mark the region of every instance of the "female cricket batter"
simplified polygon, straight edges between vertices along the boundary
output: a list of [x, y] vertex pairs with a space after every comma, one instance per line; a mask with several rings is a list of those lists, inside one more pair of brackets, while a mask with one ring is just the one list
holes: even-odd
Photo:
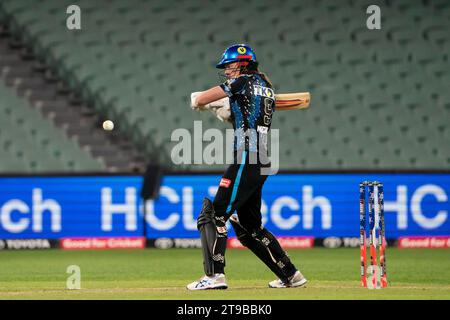
[[[266, 144], [275, 104], [275, 94], [271, 84], [265, 75], [259, 72], [255, 54], [249, 45], [237, 44], [227, 48], [216, 67], [224, 70], [224, 74], [228, 80], [222, 84], [192, 97], [192, 106], [200, 108], [212, 102], [228, 97], [231, 109], [231, 120], [235, 131], [234, 148], [234, 163], [229, 166], [221, 179], [217, 193], [213, 202], [207, 198], [204, 199], [202, 209], [197, 221], [197, 226], [201, 235], [205, 274], [202, 278], [187, 285], [188, 290], [221, 289], [227, 288], [224, 272], [227, 237], [226, 221], [229, 219], [241, 243], [257, 255], [279, 278], [269, 283], [270, 288], [302, 287], [307, 281], [292, 263], [272, 233], [262, 226], [262, 218], [260, 210], [262, 188], [267, 177], [263, 169], [269, 167]], [[233, 214], [237, 210], [237, 219]]]

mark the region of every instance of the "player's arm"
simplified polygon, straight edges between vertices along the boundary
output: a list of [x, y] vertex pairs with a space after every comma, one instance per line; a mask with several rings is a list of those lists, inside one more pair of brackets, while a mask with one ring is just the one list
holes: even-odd
[[207, 109], [214, 113], [221, 121], [230, 121], [231, 112], [230, 109], [229, 97], [241, 91], [245, 85], [245, 77], [238, 77], [238, 78], [229, 80], [224, 83], [220, 85], [203, 92], [195, 92], [191, 94], [191, 108], [195, 110], [203, 110]]
[[202, 108], [204, 106], [208, 104], [224, 98], [228, 96], [220, 86], [216, 86], [212, 88], [202, 92], [197, 93], [195, 96], [191, 97], [192, 99], [192, 105], [196, 107]]
[[219, 86], [217, 86], [203, 92], [195, 92], [191, 94], [191, 108], [195, 110], [208, 110], [215, 114], [218, 119], [223, 122], [225, 121], [229, 121], [231, 114], [229, 100], [224, 90]]

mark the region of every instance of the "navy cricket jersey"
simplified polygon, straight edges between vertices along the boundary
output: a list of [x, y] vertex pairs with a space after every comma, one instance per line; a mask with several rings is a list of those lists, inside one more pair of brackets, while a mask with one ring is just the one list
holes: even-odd
[[[275, 111], [275, 93], [270, 83], [266, 81], [259, 73], [241, 75], [234, 79], [229, 80], [220, 85], [230, 99], [231, 118], [235, 132], [235, 139], [234, 150], [244, 150], [254, 152], [262, 151], [266, 152], [267, 148], [267, 135], [271, 125], [273, 112]], [[262, 145], [265, 150], [259, 150]]]

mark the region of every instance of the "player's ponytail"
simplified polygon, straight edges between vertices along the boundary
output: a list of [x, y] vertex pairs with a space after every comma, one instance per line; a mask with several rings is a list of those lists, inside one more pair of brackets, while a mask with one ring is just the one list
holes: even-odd
[[272, 83], [266, 74], [259, 71], [258, 66], [258, 62], [252, 61], [250, 61], [245, 67], [245, 71], [243, 70], [241, 70], [248, 74], [260, 74], [263, 79], [272, 87], [273, 87]]
[[261, 73], [259, 73], [266, 82], [272, 87], [273, 87], [273, 85], [269, 78], [268, 77], [265, 73], [259, 72]]

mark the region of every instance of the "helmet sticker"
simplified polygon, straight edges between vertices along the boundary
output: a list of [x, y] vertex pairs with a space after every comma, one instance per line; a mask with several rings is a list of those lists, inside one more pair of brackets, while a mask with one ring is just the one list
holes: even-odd
[[246, 48], [241, 46], [240, 48], [239, 46], [237, 50], [239, 54], [245, 54], [247, 50]]

